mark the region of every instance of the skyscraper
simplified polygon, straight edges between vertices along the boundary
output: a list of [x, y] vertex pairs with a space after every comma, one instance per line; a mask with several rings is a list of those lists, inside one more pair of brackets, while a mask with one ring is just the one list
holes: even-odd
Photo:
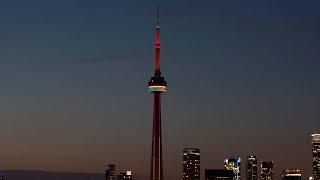
[[313, 134], [311, 135], [312, 139], [312, 175], [315, 180], [320, 180], [320, 134]]
[[220, 169], [206, 169], [205, 172], [205, 180], [233, 180], [234, 178], [234, 174], [232, 170]]
[[236, 180], [240, 180], [241, 174], [241, 158], [239, 157], [235, 158], [233, 158], [225, 159], [224, 164], [225, 169], [227, 170], [231, 170], [233, 171], [235, 176], [234, 177], [233, 179]]
[[250, 155], [252, 156], [247, 156], [246, 169], [247, 180], [257, 180], [258, 178], [258, 172], [257, 163], [257, 159], [255, 155]]
[[261, 180], [273, 180], [273, 162], [271, 161], [265, 161], [261, 162]]
[[199, 180], [200, 178], [200, 149], [196, 148], [184, 148], [183, 151], [183, 180]]
[[115, 164], [108, 164], [108, 167], [105, 173], [106, 179], [107, 180], [116, 180], [115, 169]]
[[285, 169], [283, 172], [282, 176], [282, 180], [301, 180], [301, 175], [302, 177], [301, 170], [299, 169]]
[[162, 143], [161, 120], [161, 93], [166, 92], [167, 83], [161, 75], [160, 66], [160, 21], [159, 4], [158, 0], [157, 0], [156, 5], [156, 24], [155, 55], [155, 66], [154, 75], [148, 83], [149, 88], [149, 92], [154, 94], [153, 117], [153, 129], [152, 142], [151, 165], [150, 180], [163, 180], [163, 171], [162, 148]]

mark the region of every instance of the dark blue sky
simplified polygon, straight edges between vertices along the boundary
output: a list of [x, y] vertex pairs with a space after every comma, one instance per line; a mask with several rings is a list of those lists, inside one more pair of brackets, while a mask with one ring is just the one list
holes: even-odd
[[[148, 172], [151, 143], [152, 111], [152, 95], [147, 92], [147, 82], [153, 71], [153, 52], [154, 32], [153, 13], [154, 3], [150, 0], [95, 0], [41, 1], [3, 0], [0, 4], [0, 112], [1, 132], [0, 169], [40, 169], [58, 171], [102, 172], [107, 161], [115, 162], [122, 168], [130, 168], [143, 175]], [[183, 147], [192, 146], [201, 147], [201, 168], [222, 168], [224, 158], [230, 155], [241, 155], [256, 154], [260, 160], [275, 160], [277, 174], [284, 168], [294, 167], [301, 168], [309, 176], [311, 172], [311, 155], [310, 134], [319, 131], [320, 81], [319, 61], [320, 51], [320, 2], [316, 0], [221, 1], [161, 0], [162, 70], [169, 84], [168, 91], [163, 100], [163, 130], [165, 174], [171, 177], [180, 177], [182, 165], [181, 152]]]

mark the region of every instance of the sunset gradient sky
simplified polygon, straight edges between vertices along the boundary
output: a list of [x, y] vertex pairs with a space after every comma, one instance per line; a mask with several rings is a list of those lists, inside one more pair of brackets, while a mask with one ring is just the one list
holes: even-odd
[[[1, 0], [0, 5], [0, 131], [0, 169], [37, 169], [53, 171], [103, 172], [107, 162], [115, 162], [120, 169], [131, 169], [138, 175], [148, 175], [151, 146], [152, 114], [152, 95], [148, 93], [147, 82], [153, 71], [153, 53], [154, 31], [153, 14], [154, 2], [150, 0], [57, 0], [53, 1], [35, 0]], [[168, 82], [168, 92], [163, 99], [163, 119], [164, 171], [166, 176], [175, 179], [181, 178], [182, 160], [182, 147], [196, 147], [201, 148], [201, 161], [202, 175], [205, 168], [222, 168], [224, 159], [230, 155], [246, 156], [255, 153], [259, 160], [274, 160], [277, 174], [284, 168], [301, 168], [308, 177], [311, 173], [311, 154], [310, 133], [319, 132], [320, 122], [320, 60], [320, 0], [265, 0], [259, 1], [161, 0], [162, 71]]]

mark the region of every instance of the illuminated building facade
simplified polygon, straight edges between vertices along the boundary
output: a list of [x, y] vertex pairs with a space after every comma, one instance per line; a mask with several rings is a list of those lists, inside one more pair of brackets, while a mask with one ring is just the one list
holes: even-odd
[[234, 178], [234, 172], [232, 170], [220, 169], [206, 169], [205, 172], [205, 180], [233, 180]]
[[108, 164], [108, 168], [105, 173], [106, 179], [107, 180], [116, 180], [115, 169], [115, 164]]
[[246, 169], [246, 174], [247, 180], [257, 180], [258, 178], [258, 171], [257, 160], [256, 156], [252, 155], [254, 156], [247, 156]]
[[273, 161], [264, 161], [262, 162], [261, 163], [261, 180], [273, 180]]
[[232, 179], [236, 180], [240, 180], [241, 174], [241, 158], [239, 157], [235, 158], [233, 158], [225, 159], [224, 164], [225, 169], [228, 170], [232, 170], [234, 174], [234, 178]]
[[311, 135], [312, 139], [312, 175], [315, 180], [320, 180], [320, 134], [313, 134]]
[[285, 169], [283, 172], [282, 176], [282, 180], [301, 180], [302, 174], [301, 175], [301, 170], [299, 169]]
[[120, 173], [118, 176], [118, 180], [132, 180], [133, 179], [132, 176], [132, 171], [127, 171], [124, 173]]
[[199, 180], [200, 178], [200, 149], [196, 148], [184, 148], [183, 151], [183, 180]]

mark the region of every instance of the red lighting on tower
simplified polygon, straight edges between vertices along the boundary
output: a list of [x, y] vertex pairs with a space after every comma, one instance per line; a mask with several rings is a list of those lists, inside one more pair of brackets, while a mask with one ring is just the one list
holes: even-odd
[[155, 52], [155, 70], [154, 75], [148, 83], [149, 88], [149, 92], [154, 93], [154, 102], [153, 123], [152, 146], [151, 161], [151, 165], [150, 180], [163, 180], [163, 172], [162, 149], [162, 145], [161, 122], [161, 93], [166, 92], [166, 88], [167, 84], [163, 77], [161, 76], [160, 65], [160, 24], [159, 3], [157, 0], [156, 7], [156, 29]]

